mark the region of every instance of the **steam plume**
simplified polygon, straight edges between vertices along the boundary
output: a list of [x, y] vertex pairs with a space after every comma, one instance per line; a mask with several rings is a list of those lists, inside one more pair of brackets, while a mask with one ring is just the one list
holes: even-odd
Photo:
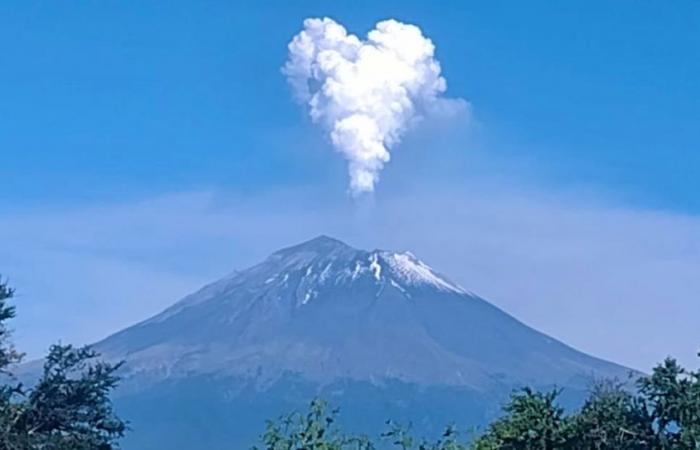
[[440, 64], [434, 57], [435, 48], [430, 39], [426, 38], [418, 27], [391, 20], [379, 22], [364, 41], [346, 31], [344, 27], [329, 18], [304, 20], [304, 29], [288, 44], [289, 56], [283, 70], [298, 100], [308, 106], [311, 119], [328, 130], [332, 145], [348, 160], [351, 192], [355, 195], [373, 191], [383, 167], [390, 159], [390, 150], [397, 144], [405, 131], [424, 114], [437, 111], [450, 113], [467, 105], [463, 100], [451, 100], [439, 97], [446, 89], [446, 81], [440, 74]]

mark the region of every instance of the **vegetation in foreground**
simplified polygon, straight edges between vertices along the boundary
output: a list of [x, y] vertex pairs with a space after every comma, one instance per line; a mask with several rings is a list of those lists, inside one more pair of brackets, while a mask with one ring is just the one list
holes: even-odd
[[126, 429], [126, 423], [117, 417], [113, 410], [109, 395], [119, 380], [115, 373], [120, 366], [94, 361], [97, 355], [88, 348], [75, 348], [69, 345], [53, 345], [46, 356], [41, 375], [33, 387], [27, 388], [15, 379], [9, 370], [12, 365], [21, 361], [23, 355], [15, 349], [10, 340], [10, 330], [6, 322], [15, 316], [15, 308], [8, 304], [14, 292], [6, 283], [0, 282], [0, 375], [2, 379], [0, 386], [0, 450], [108, 450], [116, 448], [118, 439], [122, 437]]
[[453, 425], [448, 426], [437, 441], [418, 440], [410, 434], [410, 428], [387, 422], [388, 430], [377, 439], [346, 434], [336, 426], [337, 410], [329, 410], [324, 400], [313, 400], [306, 414], [294, 413], [269, 423], [257, 450], [370, 450], [388, 448], [427, 450], [694, 450], [700, 449], [700, 372], [686, 371], [672, 359], [668, 359], [653, 370], [653, 374], [641, 378], [637, 383], [637, 393], [633, 394], [621, 383], [606, 381], [595, 385], [588, 399], [580, 409], [567, 415], [557, 403], [559, 391], [537, 392], [527, 388], [514, 393], [504, 408], [502, 417], [493, 422], [479, 435], [461, 436]]
[[410, 428], [388, 422], [386, 432], [376, 439], [344, 433], [336, 424], [337, 410], [329, 410], [324, 400], [313, 400], [306, 414], [296, 413], [269, 422], [256, 450], [369, 450], [389, 448], [404, 450], [694, 450], [700, 449], [700, 372], [687, 371], [672, 359], [667, 359], [653, 370], [652, 374], [638, 379], [636, 394], [621, 383], [609, 381], [600, 382], [594, 386], [588, 399], [579, 410], [567, 415], [557, 403], [559, 391], [539, 392], [527, 388], [514, 393], [503, 409], [502, 417], [493, 422], [480, 434], [460, 435], [454, 425], [448, 426], [437, 441], [417, 439], [411, 435]]

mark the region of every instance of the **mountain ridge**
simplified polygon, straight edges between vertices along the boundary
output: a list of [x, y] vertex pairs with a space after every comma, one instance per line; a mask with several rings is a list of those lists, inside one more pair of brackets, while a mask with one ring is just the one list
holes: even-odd
[[[143, 361], [158, 361], [173, 374], [186, 367], [185, 373], [192, 373], [197, 362], [206, 364], [205, 356], [217, 351], [231, 357], [212, 369], [239, 375], [266, 372], [273, 377], [287, 372], [300, 373], [322, 383], [346, 376], [355, 379], [379, 379], [386, 377], [422, 384], [470, 385], [470, 378], [542, 381], [554, 374], [558, 379], [579, 376], [588, 369], [592, 373], [621, 372], [619, 366], [593, 358], [531, 328], [443, 276], [408, 252], [372, 251], [358, 250], [326, 235], [276, 251], [262, 262], [210, 284], [151, 318], [99, 342], [95, 347], [108, 356], [123, 356], [142, 372], [150, 369]], [[547, 370], [532, 371], [526, 358], [538, 360]], [[544, 354], [558, 354], [558, 364], [550, 364]], [[509, 368], [500, 355], [510, 353], [513, 364]]]

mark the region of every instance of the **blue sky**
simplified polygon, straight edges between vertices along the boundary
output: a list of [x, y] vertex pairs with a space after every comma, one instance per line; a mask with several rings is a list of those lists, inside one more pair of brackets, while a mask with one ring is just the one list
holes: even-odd
[[[583, 349], [644, 369], [669, 352], [688, 357], [700, 343], [700, 334], [682, 327], [647, 353], [632, 348], [628, 310], [647, 308], [656, 315], [672, 304], [679, 314], [696, 313], [694, 270], [699, 269], [700, 159], [700, 2], [581, 2], [357, 1], [238, 2], [7, 1], [0, 4], [0, 99], [0, 145], [4, 183], [0, 195], [0, 233], [11, 238], [0, 271], [16, 282], [23, 304], [17, 338], [33, 356], [57, 338], [89, 342], [160, 309], [195, 287], [283, 245], [319, 232], [334, 232], [358, 245], [420, 249], [441, 269], [529, 323]], [[307, 17], [330, 16], [361, 37], [380, 19], [392, 18], [417, 25], [435, 42], [450, 96], [468, 100], [473, 118], [427, 124], [409, 134], [384, 171], [372, 206], [357, 206], [348, 196], [345, 164], [292, 98], [280, 69], [286, 59], [286, 45]], [[420, 222], [411, 211], [421, 208], [436, 217], [444, 213], [434, 206], [445, 203], [455, 227], [443, 232], [475, 261], [465, 263], [426, 236], [434, 224]], [[608, 291], [605, 306], [621, 309], [616, 321], [605, 321], [595, 293], [574, 295], [592, 284]], [[462, 225], [476, 217], [482, 217], [492, 243], [465, 237]], [[118, 276], [129, 301], [120, 306], [108, 281]], [[279, 208], [286, 231], [256, 222], [273, 220], [266, 213]], [[398, 216], [414, 223], [399, 238], [389, 230]], [[532, 246], [516, 247], [525, 240], [523, 218], [532, 226]], [[639, 292], [632, 289], [642, 275], [657, 282]], [[475, 217], [457, 217], [455, 211], [469, 204]], [[620, 245], [616, 254], [580, 253]], [[582, 266], [561, 274], [562, 262], [578, 261]], [[542, 263], [537, 274], [522, 272], [519, 266]], [[579, 322], [561, 322], [566, 312], [577, 311]], [[623, 339], [618, 349], [604, 345], [611, 339]], [[82, 310], [70, 319], [55, 311]], [[591, 266], [603, 264], [596, 256], [608, 259], [600, 273]]]

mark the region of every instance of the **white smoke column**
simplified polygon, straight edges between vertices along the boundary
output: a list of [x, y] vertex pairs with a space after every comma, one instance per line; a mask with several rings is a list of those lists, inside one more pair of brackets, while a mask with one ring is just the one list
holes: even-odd
[[298, 100], [309, 106], [310, 119], [328, 129], [333, 146], [348, 160], [352, 195], [373, 191], [381, 170], [390, 159], [389, 150], [397, 144], [405, 130], [424, 114], [433, 111], [452, 112], [467, 105], [464, 101], [439, 98], [446, 89], [445, 79], [440, 76], [440, 64], [434, 57], [435, 48], [430, 39], [426, 38], [418, 27], [391, 20], [379, 22], [364, 41], [346, 31], [344, 27], [329, 18], [319, 19], [311, 18], [304, 21], [304, 28], [289, 44], [289, 58], [283, 69]]

